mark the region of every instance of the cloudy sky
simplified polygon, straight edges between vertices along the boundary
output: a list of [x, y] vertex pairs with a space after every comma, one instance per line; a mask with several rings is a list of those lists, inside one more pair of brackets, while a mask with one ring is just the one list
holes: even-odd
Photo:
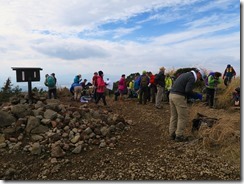
[[0, 0], [0, 58], [1, 62], [0, 85], [4, 83], [9, 76], [14, 84], [16, 80], [15, 73], [10, 67], [41, 67], [42, 81], [35, 85], [43, 85], [44, 74], [55, 72], [58, 79], [59, 85], [70, 85], [75, 75], [80, 73], [90, 81], [93, 73], [100, 70], [104, 71], [106, 77], [110, 77], [114, 80], [119, 78], [123, 72], [127, 75], [144, 70], [158, 72], [159, 67], [164, 66], [166, 71], [183, 67], [202, 67], [210, 71], [216, 70], [223, 72], [227, 64], [233, 65], [239, 75], [240, 73], [240, 1], [236, 0], [135, 0], [95, 0], [89, 1], [80, 0]]

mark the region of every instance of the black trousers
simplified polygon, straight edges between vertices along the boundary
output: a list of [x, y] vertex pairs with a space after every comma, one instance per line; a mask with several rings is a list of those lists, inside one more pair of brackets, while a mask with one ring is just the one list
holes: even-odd
[[48, 92], [48, 98], [51, 99], [53, 95], [54, 99], [58, 98], [57, 97], [57, 92], [56, 88], [52, 89], [49, 89]]
[[146, 104], [148, 97], [148, 86], [144, 87], [141, 87], [139, 95], [139, 103], [142, 104], [142, 98], [145, 105]]
[[105, 94], [103, 93], [96, 93], [96, 101], [95, 102], [97, 105], [100, 100], [102, 97], [103, 102], [106, 107], [107, 104], [105, 98]]
[[209, 106], [212, 107], [214, 102], [215, 89], [207, 88], [206, 89], [206, 93], [207, 93], [206, 97], [206, 101]]

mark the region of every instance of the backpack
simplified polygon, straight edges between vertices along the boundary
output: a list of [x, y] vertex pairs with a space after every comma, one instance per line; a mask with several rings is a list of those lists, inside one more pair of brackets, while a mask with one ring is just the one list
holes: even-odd
[[145, 74], [145, 76], [142, 76], [141, 79], [140, 85], [141, 87], [145, 87], [148, 86], [148, 78]]
[[214, 76], [214, 74], [216, 73], [213, 72], [209, 73], [209, 74], [204, 80], [205, 85], [208, 86], [208, 80], [209, 76]]
[[50, 87], [54, 87], [55, 85], [55, 81], [54, 77], [50, 76], [48, 76], [47, 81], [47, 86]]

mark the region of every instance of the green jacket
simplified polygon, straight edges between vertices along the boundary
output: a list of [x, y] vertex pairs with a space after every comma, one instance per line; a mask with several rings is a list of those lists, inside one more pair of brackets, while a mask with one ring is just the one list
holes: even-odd
[[171, 89], [172, 85], [172, 79], [170, 77], [166, 77], [165, 80], [165, 89], [169, 91]]
[[217, 87], [218, 84], [220, 84], [220, 78], [214, 78], [214, 76], [210, 75], [208, 77], [208, 83], [206, 87], [211, 89], [215, 89], [213, 88]]

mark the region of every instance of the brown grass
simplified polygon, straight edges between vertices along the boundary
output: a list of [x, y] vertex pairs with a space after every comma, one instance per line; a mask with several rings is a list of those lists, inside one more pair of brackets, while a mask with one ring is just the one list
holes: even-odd
[[240, 148], [240, 126], [241, 128], [240, 121], [240, 110], [231, 111], [224, 109], [211, 109], [205, 106], [201, 103], [198, 104], [194, 104], [190, 109], [190, 122], [187, 128], [189, 134], [192, 126], [191, 120], [195, 119], [198, 112], [204, 115], [209, 117], [218, 119], [216, 123], [210, 129], [206, 124], [202, 124], [199, 130], [193, 135], [200, 140], [200, 146], [204, 148], [217, 154], [220, 154], [224, 156], [229, 160], [238, 164], [240, 163], [240, 155], [241, 157]]
[[216, 107], [218, 108], [222, 108], [227, 109], [233, 106], [232, 97], [232, 93], [236, 90], [234, 89], [240, 86], [240, 77], [235, 78], [237, 79], [232, 79], [232, 81], [227, 88], [222, 81], [220, 85], [219, 83], [218, 89], [219, 88], [217, 92], [216, 99], [217, 97], [217, 102]]

